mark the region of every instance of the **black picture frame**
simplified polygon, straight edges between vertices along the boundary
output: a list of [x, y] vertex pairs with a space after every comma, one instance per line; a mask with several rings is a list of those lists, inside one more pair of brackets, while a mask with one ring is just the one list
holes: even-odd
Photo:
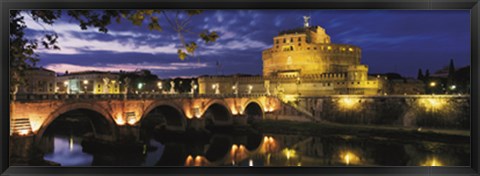
[[[480, 167], [479, 158], [479, 108], [480, 57], [479, 53], [480, 45], [480, 38], [479, 34], [480, 28], [480, 0], [474, 0], [298, 0], [215, 0], [162, 0], [158, 1], [144, 0], [125, 0], [121, 1], [115, 0], [2, 0], [0, 5], [1, 11], [1, 42], [0, 52], [2, 57], [0, 59], [1, 63], [0, 74], [1, 81], [0, 92], [1, 131], [0, 160], [0, 174], [5, 175], [116, 175], [217, 175], [223, 174], [234, 175], [345, 175], [413, 175], [417, 176], [436, 175], [478, 175]], [[9, 42], [8, 38], [9, 34], [9, 9], [146, 9], [148, 8], [175, 9], [415, 9], [422, 10], [459, 9], [470, 9], [471, 19], [471, 80], [472, 84], [471, 99], [471, 153], [471, 167], [465, 167], [267, 167], [250, 167], [246, 168], [214, 167], [189, 168], [185, 167], [22, 167], [9, 166], [8, 150], [9, 144], [9, 57], [8, 50]]]

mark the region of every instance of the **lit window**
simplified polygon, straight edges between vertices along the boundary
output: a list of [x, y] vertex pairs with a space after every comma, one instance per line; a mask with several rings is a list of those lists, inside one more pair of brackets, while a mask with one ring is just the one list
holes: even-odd
[[355, 50], [353, 48], [349, 48], [349, 51], [352, 52]]
[[330, 46], [327, 47], [328, 50], [332, 50], [332, 47]]

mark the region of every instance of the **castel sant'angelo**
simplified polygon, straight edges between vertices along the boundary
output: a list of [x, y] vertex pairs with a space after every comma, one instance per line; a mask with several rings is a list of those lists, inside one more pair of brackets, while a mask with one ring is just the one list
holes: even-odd
[[372, 95], [380, 94], [382, 84], [380, 79], [368, 76], [368, 66], [361, 64], [361, 48], [353, 45], [331, 43], [331, 38], [321, 26], [310, 26], [308, 21], [309, 17], [304, 17], [305, 21], [303, 27], [282, 31], [278, 35], [273, 38], [273, 46], [267, 49], [262, 52], [263, 68], [263, 76], [244, 76], [240, 75], [228, 76], [208, 76], [199, 78], [199, 93], [213, 94], [246, 93], [258, 93], [309, 96], [336, 95], [343, 94]]

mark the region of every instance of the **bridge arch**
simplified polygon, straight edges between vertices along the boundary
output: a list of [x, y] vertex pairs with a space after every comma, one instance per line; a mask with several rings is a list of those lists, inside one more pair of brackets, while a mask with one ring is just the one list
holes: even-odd
[[180, 107], [181, 106], [171, 102], [159, 101], [153, 103], [145, 110], [141, 119], [140, 120], [140, 127], [147, 127], [152, 124], [145, 123], [148, 121], [150, 121], [157, 125], [162, 122], [166, 129], [177, 131], [182, 131], [186, 129], [186, 124], [187, 124], [184, 112]]
[[72, 103], [66, 104], [57, 109], [51, 113], [50, 113], [46, 119], [42, 124], [39, 129], [36, 136], [35, 142], [38, 143], [41, 141], [45, 132], [52, 123], [61, 116], [73, 111], [80, 110], [84, 110], [96, 113], [102, 116], [104, 120], [106, 120], [109, 129], [114, 140], [115, 139], [116, 139], [118, 131], [114, 120], [110, 113], [100, 105], [96, 103], [85, 103], [81, 102], [79, 103]]
[[233, 124], [233, 121], [232, 114], [231, 110], [226, 102], [221, 100], [216, 99], [211, 101], [205, 106], [203, 117], [205, 118], [206, 124], [207, 125], [229, 125]]
[[264, 119], [265, 113], [265, 107], [262, 106], [262, 102], [261, 104], [258, 100], [250, 100], [246, 102], [243, 107], [244, 107], [243, 114], [245, 114], [246, 115], [249, 122], [253, 121], [254, 120], [260, 120]]

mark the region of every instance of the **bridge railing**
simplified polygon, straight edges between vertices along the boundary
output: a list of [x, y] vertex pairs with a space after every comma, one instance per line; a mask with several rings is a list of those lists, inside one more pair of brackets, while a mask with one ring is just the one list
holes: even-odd
[[24, 101], [47, 100], [67, 100], [90, 99], [97, 99], [101, 100], [106, 99], [162, 99], [183, 98], [225, 98], [246, 97], [250, 97], [252, 98], [266, 96], [268, 95], [264, 94], [215, 94], [162, 94], [16, 94], [14, 100], [19, 101]]
[[[250, 98], [265, 97], [263, 96], [272, 97], [277, 97], [273, 95], [259, 94], [235, 94], [231, 93], [227, 94], [189, 94], [183, 93], [181, 94], [18, 94], [12, 99], [19, 101], [49, 100], [67, 100], [90, 99], [98, 99], [102, 100], [107, 99], [163, 99], [186, 98], [243, 98], [247, 97]], [[438, 98], [463, 98], [470, 97], [470, 95], [463, 94], [463, 95], [454, 94], [450, 95], [337, 95], [319, 96], [313, 97], [301, 96], [297, 98], [341, 98], [345, 97], [352, 98], [429, 98], [433, 97]]]

